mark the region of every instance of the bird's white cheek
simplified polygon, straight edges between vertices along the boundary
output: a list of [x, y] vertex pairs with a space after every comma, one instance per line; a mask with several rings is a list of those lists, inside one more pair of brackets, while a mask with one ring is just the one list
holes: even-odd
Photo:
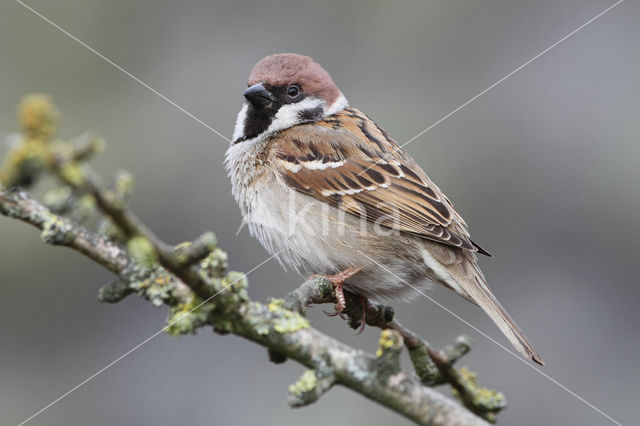
[[342, 93], [340, 95], [326, 111], [326, 115], [331, 115], [336, 113], [347, 107], [349, 105], [348, 101]]
[[265, 133], [269, 133], [289, 128], [302, 122], [300, 114], [305, 111], [314, 109], [319, 107], [326, 111], [326, 103], [321, 99], [309, 97], [297, 103], [282, 105], [275, 115], [269, 127]]
[[244, 126], [247, 116], [248, 105], [245, 101], [237, 117], [232, 138], [234, 141], [244, 136]]

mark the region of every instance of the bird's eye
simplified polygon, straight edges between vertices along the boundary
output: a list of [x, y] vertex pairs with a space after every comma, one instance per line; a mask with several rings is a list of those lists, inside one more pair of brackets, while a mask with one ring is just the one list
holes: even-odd
[[301, 91], [300, 87], [296, 85], [291, 85], [287, 87], [287, 91], [286, 92], [289, 98], [293, 98], [291, 99], [298, 97]]

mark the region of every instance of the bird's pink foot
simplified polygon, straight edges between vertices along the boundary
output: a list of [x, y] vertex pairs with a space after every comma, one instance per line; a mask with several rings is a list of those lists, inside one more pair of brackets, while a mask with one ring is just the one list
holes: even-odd
[[334, 312], [328, 312], [323, 310], [323, 313], [326, 315], [331, 317], [338, 316], [342, 319], [345, 320], [349, 319], [348, 318], [344, 313], [334, 309]]
[[343, 285], [346, 280], [361, 270], [361, 268], [357, 267], [351, 267], [334, 275], [329, 275], [317, 274], [313, 275], [308, 279], [315, 279], [313, 278], [323, 277], [329, 280], [333, 285], [335, 290], [335, 294], [337, 302], [335, 306], [335, 313], [327, 315], [333, 316], [338, 315], [342, 316], [342, 312], [346, 306], [346, 302], [344, 294]]
[[363, 332], [365, 328], [366, 310], [367, 299], [363, 296], [358, 294], [358, 298], [360, 302], [362, 308], [362, 312], [360, 320], [360, 324], [361, 324], [358, 331], [355, 335], [359, 335]]

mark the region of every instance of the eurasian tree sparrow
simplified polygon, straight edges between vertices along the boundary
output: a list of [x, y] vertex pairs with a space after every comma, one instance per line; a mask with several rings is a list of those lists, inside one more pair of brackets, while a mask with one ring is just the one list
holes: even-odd
[[232, 144], [226, 154], [226, 165], [232, 184], [232, 191], [252, 235], [283, 264], [305, 275], [320, 273], [331, 279], [336, 289], [338, 311], [344, 308], [342, 287], [364, 297], [378, 299], [410, 299], [430, 282], [440, 283], [483, 309], [512, 343], [525, 357], [543, 365], [542, 360], [525, 336], [491, 292], [477, 263], [476, 253], [489, 254], [471, 240], [467, 225], [448, 199], [419, 166], [382, 128], [360, 111], [351, 107], [328, 73], [309, 57], [293, 54], [275, 54], [260, 60], [250, 73], [244, 103], [237, 119]]

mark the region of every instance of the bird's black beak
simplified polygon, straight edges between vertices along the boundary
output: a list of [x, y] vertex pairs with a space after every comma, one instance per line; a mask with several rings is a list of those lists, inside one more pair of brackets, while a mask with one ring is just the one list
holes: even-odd
[[264, 87], [262, 83], [259, 83], [248, 88], [244, 93], [244, 97], [252, 104], [256, 107], [261, 108], [268, 108], [272, 105], [275, 100], [275, 96], [268, 90]]

